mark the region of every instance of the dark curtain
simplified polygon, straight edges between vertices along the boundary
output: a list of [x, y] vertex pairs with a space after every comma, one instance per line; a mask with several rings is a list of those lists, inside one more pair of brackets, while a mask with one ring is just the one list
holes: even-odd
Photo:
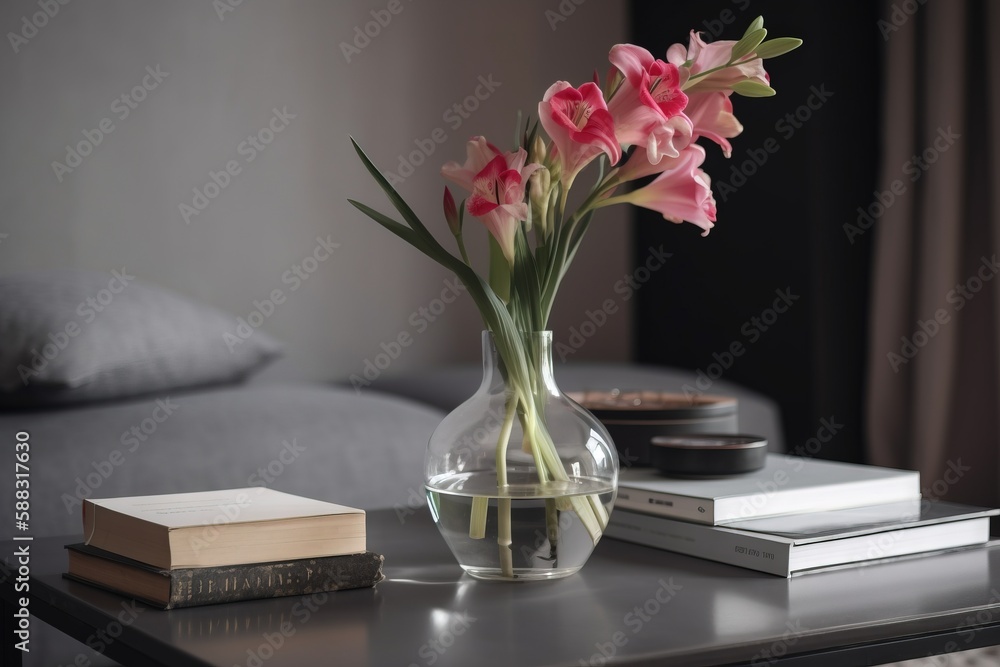
[[689, 27], [721, 39], [738, 39], [755, 16], [763, 14], [769, 37], [796, 36], [805, 44], [793, 53], [766, 62], [777, 96], [761, 99], [733, 98], [735, 114], [746, 129], [733, 141], [733, 157], [727, 160], [715, 146], [704, 141], [709, 155], [706, 165], [718, 205], [718, 226], [704, 239], [693, 225], [675, 226], [653, 212], [636, 210], [635, 255], [638, 261], [661, 244], [675, 255], [638, 290], [635, 348], [639, 362], [697, 369], [702, 382], [693, 389], [712, 394], [711, 383], [719, 377], [748, 386], [776, 400], [782, 409], [787, 448], [826, 459], [865, 461], [863, 410], [870, 259], [874, 235], [865, 214], [877, 211], [881, 68], [884, 40], [878, 3], [863, 0], [832, 3], [807, 3], [788, 0], [724, 0], [660, 3], [635, 0], [632, 4], [633, 40], [661, 57], [672, 42], [687, 43]]
[[[1000, 504], [1000, 414], [1000, 294], [995, 277], [1000, 271], [1000, 65], [1000, 46], [993, 37], [1000, 28], [1000, 5], [983, 0], [956, 0], [928, 3], [890, 34], [885, 68], [886, 94], [883, 151], [885, 157], [879, 189], [902, 183], [896, 203], [884, 213], [876, 231], [868, 394], [870, 447], [874, 463], [920, 470], [924, 496], [992, 506]], [[896, 6], [883, 0], [883, 14], [891, 19]]]

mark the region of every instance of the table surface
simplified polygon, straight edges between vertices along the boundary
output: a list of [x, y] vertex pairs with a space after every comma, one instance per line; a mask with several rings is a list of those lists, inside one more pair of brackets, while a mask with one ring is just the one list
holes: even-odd
[[[106, 653], [123, 663], [142, 654], [141, 665], [401, 665], [405, 666], [600, 665], [609, 654], [613, 664], [654, 665], [774, 664], [870, 664], [1000, 642], [1000, 547], [987, 547], [813, 574], [786, 579], [612, 540], [603, 540], [581, 572], [561, 580], [511, 584], [473, 581], [455, 564], [425, 509], [401, 518], [391, 510], [368, 512], [369, 549], [385, 554], [386, 580], [373, 589], [343, 591], [313, 598], [294, 597], [165, 611], [139, 605], [135, 615], [122, 597], [62, 578], [67, 559], [61, 545], [74, 539], [39, 539], [32, 543], [32, 612], [82, 640], [123, 616], [128, 620]], [[13, 593], [7, 583], [1, 589], [9, 602]]]

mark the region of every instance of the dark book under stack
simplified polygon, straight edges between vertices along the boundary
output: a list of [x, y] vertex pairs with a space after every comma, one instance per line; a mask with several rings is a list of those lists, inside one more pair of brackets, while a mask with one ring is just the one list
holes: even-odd
[[372, 587], [382, 580], [383, 556], [366, 550], [365, 511], [290, 495], [264, 488], [93, 500], [84, 502], [84, 543], [68, 545], [69, 565], [66, 577], [123, 594], [164, 609]]
[[610, 537], [786, 577], [828, 569], [983, 545], [990, 540], [990, 517], [1000, 515], [1000, 511], [921, 498], [919, 473], [769, 453], [765, 467], [755, 472], [728, 477], [706, 478], [670, 478], [653, 469], [622, 470], [616, 504], [606, 535]]

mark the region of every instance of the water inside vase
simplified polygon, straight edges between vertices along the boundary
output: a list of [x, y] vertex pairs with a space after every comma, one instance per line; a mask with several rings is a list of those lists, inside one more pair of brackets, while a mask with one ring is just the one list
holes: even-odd
[[[574, 500], [584, 503], [597, 502], [610, 514], [614, 499], [614, 488], [604, 480], [577, 478], [562, 482], [539, 483], [536, 476], [529, 472], [511, 471], [504, 494], [498, 492], [495, 471], [443, 475], [428, 482], [426, 490], [430, 510], [442, 534], [465, 571], [478, 578], [508, 580], [512, 577], [501, 572], [499, 547], [497, 543], [499, 498], [510, 499], [511, 547], [514, 579], [540, 579], [566, 576], [578, 570], [586, 561], [596, 544], [591, 532], [572, 508]], [[488, 498], [485, 537], [475, 539], [469, 536], [474, 497]]]

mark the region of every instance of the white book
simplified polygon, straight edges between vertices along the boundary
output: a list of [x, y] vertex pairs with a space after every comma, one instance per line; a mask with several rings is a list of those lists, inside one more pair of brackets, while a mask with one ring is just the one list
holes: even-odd
[[86, 500], [83, 504], [84, 539], [86, 544], [163, 569], [210, 567], [332, 556], [363, 552], [366, 548], [365, 511], [358, 509], [284, 493], [261, 487], [231, 490]]
[[910, 501], [869, 507], [737, 522], [723, 526], [709, 526], [616, 509], [604, 535], [617, 539], [786, 577], [819, 569], [984, 544], [989, 540], [989, 517], [1000, 514], [1000, 510], [979, 508], [943, 502]]
[[769, 453], [765, 467], [757, 471], [736, 476], [707, 478], [671, 478], [652, 468], [625, 469], [620, 473], [616, 507], [693, 522], [714, 525], [750, 518], [840, 509], [920, 499], [919, 476], [916, 472]]

